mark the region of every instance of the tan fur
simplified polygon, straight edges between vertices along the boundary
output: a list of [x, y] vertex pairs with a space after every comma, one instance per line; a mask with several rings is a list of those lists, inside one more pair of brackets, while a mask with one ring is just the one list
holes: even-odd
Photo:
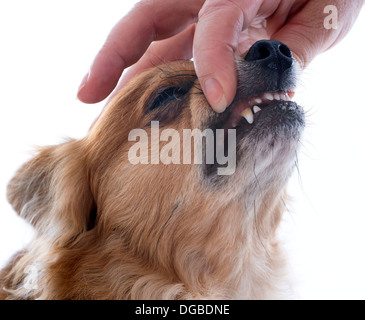
[[[144, 104], [163, 81], [174, 82], [175, 78], [162, 77], [166, 74], [184, 74], [195, 77], [192, 62], [178, 62], [167, 66], [153, 69], [138, 77], [112, 101], [96, 124], [84, 139], [68, 141], [61, 145], [41, 148], [35, 157], [18, 171], [8, 186], [8, 199], [18, 214], [31, 223], [36, 232], [35, 238], [23, 251], [13, 258], [0, 274], [0, 299], [255, 299], [280, 297], [279, 287], [283, 285], [284, 263], [276, 237], [276, 231], [284, 211], [285, 187], [287, 177], [285, 164], [281, 171], [273, 168], [261, 177], [273, 176], [276, 183], [259, 182], [253, 167], [253, 159], [244, 159], [234, 175], [214, 186], [204, 181], [199, 165], [132, 165], [128, 160], [128, 151], [133, 142], [128, 142], [128, 134], [132, 128], [143, 128], [150, 119], [143, 109]], [[202, 124], [219, 116], [212, 111], [195, 81], [186, 109], [168, 126], [181, 132], [183, 128], [201, 128]], [[37, 265], [37, 289], [25, 288], [25, 268], [30, 265]], [[96, 223], [91, 222], [90, 214], [97, 207]]]

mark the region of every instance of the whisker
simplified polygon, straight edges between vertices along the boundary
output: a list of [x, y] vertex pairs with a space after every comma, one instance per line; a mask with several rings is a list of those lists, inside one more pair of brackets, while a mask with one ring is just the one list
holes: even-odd
[[254, 219], [255, 229], [259, 240], [267, 255], [269, 255], [267, 250], [264, 244], [260, 235], [259, 229], [257, 224], [257, 220], [256, 205], [256, 201], [255, 199], [253, 203], [254, 211]]
[[261, 198], [263, 202], [263, 203], [267, 209], [269, 209], [266, 203], [264, 198], [264, 194], [258, 179], [256, 172], [256, 160], [255, 160], [253, 168], [254, 178], [255, 176], [256, 183], [259, 189], [261, 194]]
[[158, 245], [166, 228], [172, 217], [177, 208], [178, 208], [179, 204], [177, 203], [176, 203], [170, 214], [168, 219], [167, 220], [164, 224], [162, 228], [161, 232], [157, 240], [154, 251], [153, 255], [153, 259], [155, 257], [157, 250]]
[[281, 196], [281, 201], [283, 204], [287, 212], [290, 213], [290, 209], [288, 207], [284, 198], [282, 197]]
[[295, 165], [298, 175], [298, 181], [301, 189], [303, 193], [303, 194], [314, 211], [315, 212], [317, 213], [317, 211], [304, 189], [304, 186], [301, 174], [299, 168], [299, 164], [297, 152], [296, 150], [295, 154], [296, 156]]

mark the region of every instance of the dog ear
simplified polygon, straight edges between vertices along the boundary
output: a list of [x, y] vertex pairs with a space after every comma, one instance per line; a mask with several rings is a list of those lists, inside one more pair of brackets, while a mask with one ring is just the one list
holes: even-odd
[[82, 140], [71, 140], [60, 145], [41, 148], [37, 155], [19, 169], [8, 185], [7, 194], [8, 200], [18, 214], [32, 225], [39, 232], [55, 240], [66, 241], [91, 228], [94, 222], [96, 207], [90, 188], [87, 165]]

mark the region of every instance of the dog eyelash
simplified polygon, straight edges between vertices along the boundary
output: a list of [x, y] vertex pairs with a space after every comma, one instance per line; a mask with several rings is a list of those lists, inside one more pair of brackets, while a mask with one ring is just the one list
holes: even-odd
[[169, 103], [170, 102], [177, 100], [186, 94], [188, 91], [181, 87], [170, 87], [166, 89], [159, 93], [150, 106], [147, 111], [147, 113], [149, 113], [154, 110]]

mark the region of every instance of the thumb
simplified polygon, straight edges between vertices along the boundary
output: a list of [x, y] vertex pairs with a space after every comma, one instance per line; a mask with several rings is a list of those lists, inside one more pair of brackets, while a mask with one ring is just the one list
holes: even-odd
[[237, 49], [239, 36], [243, 26], [244, 18], [242, 10], [237, 10], [237, 7], [230, 1], [206, 1], [206, 2], [199, 14], [199, 18], [194, 39], [193, 53], [196, 72], [205, 95], [212, 108], [217, 112], [223, 112], [233, 100], [235, 95], [237, 83], [237, 78], [235, 60], [235, 52]]
[[329, 12], [325, 10], [329, 2], [320, 0], [322, 1], [309, 1], [306, 6], [283, 27], [277, 32], [271, 36], [271, 38], [282, 42], [289, 46], [293, 53], [293, 55], [303, 69], [319, 54], [330, 48], [342, 39], [350, 29], [361, 9], [360, 1], [355, 1], [347, 2], [345, 7], [342, 0], [332, 0], [331, 5], [334, 22], [333, 28], [326, 28], [325, 23], [325, 19]]

